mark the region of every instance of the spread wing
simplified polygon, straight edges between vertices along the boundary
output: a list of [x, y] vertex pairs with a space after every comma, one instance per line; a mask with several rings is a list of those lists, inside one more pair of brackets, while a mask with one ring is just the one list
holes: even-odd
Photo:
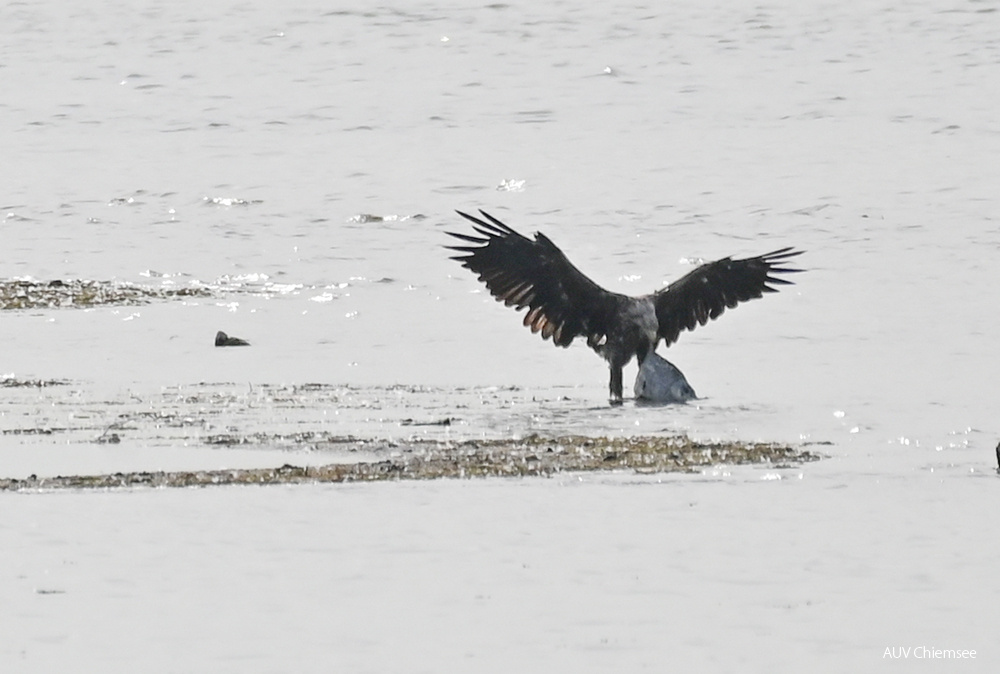
[[554, 243], [541, 233], [536, 233], [534, 240], [528, 239], [480, 209], [483, 219], [458, 211], [459, 215], [472, 223], [477, 236], [451, 232], [447, 234], [472, 245], [446, 247], [464, 254], [451, 257], [477, 275], [496, 299], [518, 310], [529, 308], [522, 323], [558, 346], [567, 347], [577, 336], [585, 336], [592, 346], [603, 343], [619, 309], [628, 297], [603, 289], [577, 269]]
[[774, 285], [788, 285], [792, 282], [774, 275], [800, 272], [801, 270], [782, 266], [790, 259], [802, 253], [789, 247], [751, 258], [733, 260], [729, 257], [702, 265], [662, 290], [654, 292], [654, 304], [659, 327], [658, 331], [667, 346], [677, 340], [681, 331], [692, 329], [720, 316], [726, 308], [735, 308], [739, 303], [762, 297], [764, 293], [778, 292]]

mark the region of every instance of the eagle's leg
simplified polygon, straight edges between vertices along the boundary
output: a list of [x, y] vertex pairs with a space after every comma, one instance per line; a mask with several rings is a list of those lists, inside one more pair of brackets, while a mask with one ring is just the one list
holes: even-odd
[[610, 366], [610, 385], [609, 383], [611, 401], [611, 405], [621, 405], [623, 400], [623, 366], [612, 363]]
[[636, 357], [640, 366], [641, 366], [650, 352], [653, 351], [652, 345], [647, 342], [643, 341], [638, 344], [636, 351]]

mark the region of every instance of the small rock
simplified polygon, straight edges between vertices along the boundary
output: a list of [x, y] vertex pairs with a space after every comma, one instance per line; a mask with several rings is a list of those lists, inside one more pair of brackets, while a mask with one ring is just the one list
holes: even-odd
[[251, 344], [247, 341], [236, 337], [231, 337], [222, 331], [218, 331], [215, 340], [215, 347], [236, 346], [248, 346]]

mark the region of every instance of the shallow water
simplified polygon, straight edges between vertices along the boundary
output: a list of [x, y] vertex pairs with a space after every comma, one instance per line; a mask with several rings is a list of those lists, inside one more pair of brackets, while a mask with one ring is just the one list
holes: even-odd
[[[149, 3], [139, 10], [49, 2], [7, 7], [0, 59], [7, 137], [1, 163], [0, 278], [118, 280], [153, 288], [204, 287], [213, 295], [134, 306], [3, 311], [0, 371], [19, 381], [58, 380], [56, 387], [1, 387], [0, 472], [3, 476], [316, 463], [339, 458], [307, 449], [220, 450], [203, 442], [214, 433], [306, 429], [363, 437], [506, 437], [530, 432], [608, 434], [686, 432], [696, 437], [817, 443], [830, 458], [797, 471], [714, 471], [699, 482], [665, 480], [694, 499], [718, 500], [718, 506], [665, 535], [693, 542], [700, 563], [677, 569], [675, 548], [635, 559], [642, 568], [695, 588], [676, 600], [705, 634], [658, 646], [652, 635], [668, 625], [649, 613], [648, 638], [620, 644], [621, 663], [651, 665], [668, 650], [696, 663], [780, 670], [781, 658], [714, 659], [705, 643], [716, 638], [748, 646], [757, 631], [739, 617], [763, 600], [752, 582], [722, 560], [735, 553], [753, 569], [794, 559], [789, 588], [838, 590], [805, 624], [791, 611], [769, 621], [771, 638], [808, 662], [881, 663], [882, 646], [918, 638], [989, 651], [979, 627], [998, 617], [989, 503], [1000, 431], [993, 385], [1000, 377], [995, 351], [998, 217], [1000, 14], [985, 2], [895, 3], [717, 3], [463, 6], [426, 1], [400, 10], [307, 2], [272, 6]], [[452, 210], [483, 207], [525, 233], [542, 229], [587, 274], [609, 289], [638, 295], [684, 274], [693, 260], [757, 254], [789, 245], [805, 249], [796, 285], [730, 312], [663, 351], [704, 399], [685, 406], [608, 408], [605, 366], [580, 343], [563, 352], [529, 333], [442, 250], [445, 230], [464, 227]], [[452, 544], [577, 559], [553, 532], [574, 521], [559, 484], [543, 486], [430, 486], [371, 491], [400, 505], [450, 498], [486, 518], [500, 517], [526, 489], [553, 511], [549, 542], [497, 541], [485, 529], [463, 528]], [[95, 525], [97, 497], [2, 495], [14, 518], [3, 534], [27, 561], [31, 526], [47, 526], [68, 552], [39, 564], [80, 563], [82, 588], [92, 564], [74, 530]], [[872, 595], [911, 615], [876, 643], [862, 629], [838, 628], [841, 639], [816, 651], [810, 638], [861, 612]], [[2, 655], [23, 665], [94, 654], [57, 646], [26, 627], [24, 643], [6, 643]], [[224, 512], [249, 497], [278, 514], [260, 522], [263, 548], [279, 528], [288, 490], [216, 497]], [[636, 486], [612, 477], [584, 489], [589, 507], [627, 508]], [[744, 499], [773, 518], [753, 542], [733, 537], [723, 523], [746, 520]], [[154, 494], [101, 496], [116, 516], [132, 508], [161, 519]], [[566, 615], [546, 612], [540, 603], [504, 614], [547, 633]], [[804, 569], [838, 543], [860, 568], [825, 564], [817, 576]], [[456, 515], [430, 505], [422, 530], [432, 542]], [[447, 608], [401, 582], [389, 587], [431, 610], [442, 626]], [[901, 567], [915, 578], [928, 554], [938, 555], [917, 588], [892, 584]], [[378, 650], [359, 636], [344, 647], [355, 665]], [[250, 349], [215, 349], [218, 329], [251, 341]], [[340, 551], [299, 551], [318, 568], [339, 561]], [[119, 572], [145, 578], [163, 566], [131, 560]], [[370, 540], [361, 549], [396, 570], [403, 564]], [[258, 653], [242, 671], [272, 669], [277, 657]], [[618, 564], [593, 556], [593, 570], [617, 578]], [[413, 567], [443, 582], [433, 554]], [[324, 488], [300, 497], [315, 506], [339, 490]], [[585, 614], [614, 631], [620, 614]], [[48, 597], [18, 594], [29, 614]], [[406, 669], [401, 662], [375, 658], [373, 669]], [[82, 520], [54, 517], [71, 501]], [[898, 549], [877, 556], [887, 530]], [[565, 638], [560, 654], [586, 646]], [[601, 585], [608, 602], [629, 600]], [[178, 604], [177, 620], [200, 603]], [[510, 576], [507, 591], [529, 592]], [[205, 538], [204, 553], [226, 555]], [[491, 497], [476, 511], [477, 488]], [[168, 544], [180, 540], [164, 519]]]

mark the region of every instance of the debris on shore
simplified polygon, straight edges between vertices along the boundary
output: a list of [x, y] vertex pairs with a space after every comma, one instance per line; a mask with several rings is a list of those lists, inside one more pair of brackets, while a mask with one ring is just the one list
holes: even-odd
[[162, 300], [192, 297], [211, 297], [210, 289], [195, 286], [185, 287], [149, 287], [123, 282], [74, 279], [43, 281], [16, 279], [0, 280], [0, 310], [13, 310], [55, 308], [87, 308], [111, 305], [140, 305]]
[[[499, 477], [546, 477], [568, 472], [627, 471], [643, 474], [667, 472], [695, 472], [714, 465], [762, 464], [780, 468], [820, 459], [818, 454], [777, 444], [731, 442], [703, 443], [684, 437], [641, 436], [628, 438], [568, 436], [550, 438], [533, 435], [517, 440], [469, 440], [458, 442], [426, 441], [386, 442], [343, 439], [344, 449], [356, 449], [359, 443], [377, 460], [310, 466], [285, 465], [275, 468], [234, 469], [166, 472], [130, 472], [84, 476], [30, 477], [23, 479], [0, 479], [0, 491], [22, 491], [68, 489], [105, 489], [151, 487], [203, 487], [219, 485], [264, 485]], [[389, 456], [383, 459], [376, 458], [383, 453]]]

